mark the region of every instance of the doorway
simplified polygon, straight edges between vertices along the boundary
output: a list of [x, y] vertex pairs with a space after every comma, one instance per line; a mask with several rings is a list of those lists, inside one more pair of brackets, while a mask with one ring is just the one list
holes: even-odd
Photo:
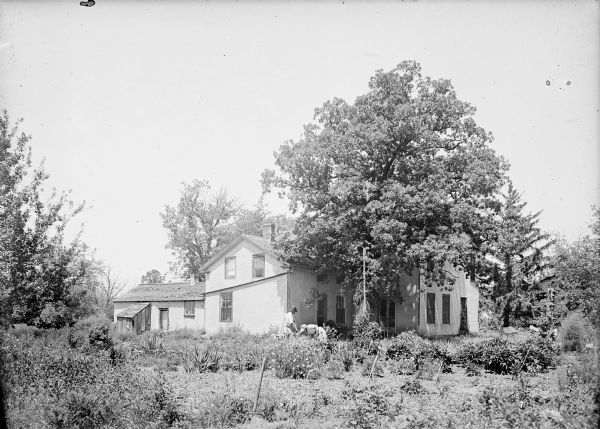
[[160, 310], [159, 308], [159, 326], [160, 330], [168, 331], [169, 329], [169, 316], [168, 309], [161, 308]]
[[317, 312], [317, 326], [321, 326], [326, 322], [327, 318], [327, 296], [325, 295], [318, 301]]

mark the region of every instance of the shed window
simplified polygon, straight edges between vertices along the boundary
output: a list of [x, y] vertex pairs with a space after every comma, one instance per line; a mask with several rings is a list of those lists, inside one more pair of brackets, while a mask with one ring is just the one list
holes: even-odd
[[336, 323], [339, 323], [344, 324], [345, 322], [345, 297], [342, 295], [338, 295], [336, 298]]
[[220, 322], [232, 322], [232, 292], [228, 293], [222, 293], [220, 296]]
[[427, 301], [426, 299], [427, 306], [426, 311], [427, 309], [427, 323], [430, 324], [435, 324], [435, 293], [427, 293]]
[[195, 301], [184, 301], [184, 316], [187, 317], [195, 317]]
[[256, 254], [258, 255], [253, 255], [253, 277], [257, 278], [261, 278], [265, 276], [265, 255], [263, 254]]
[[450, 295], [448, 294], [443, 294], [442, 297], [442, 323], [445, 324], [450, 324]]
[[234, 279], [236, 276], [236, 258], [234, 257], [229, 257], [225, 258], [225, 278], [228, 279]]

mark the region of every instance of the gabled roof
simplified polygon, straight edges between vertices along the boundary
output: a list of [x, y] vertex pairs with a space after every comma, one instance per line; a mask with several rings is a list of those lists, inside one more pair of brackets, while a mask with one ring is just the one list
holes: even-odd
[[205, 286], [203, 283], [199, 283], [191, 284], [187, 283], [172, 283], [150, 284], [141, 284], [124, 294], [114, 299], [115, 302], [137, 302], [160, 301], [181, 301], [204, 300]]
[[243, 241], [247, 241], [262, 249], [264, 252], [269, 254], [276, 259], [286, 263], [281, 253], [274, 248], [274, 243], [261, 237], [247, 234], [240, 234], [237, 238], [233, 240], [200, 267], [200, 271], [204, 272], [208, 271], [208, 268], [223, 257], [233, 248]]
[[151, 304], [147, 302], [144, 303], [136, 303], [131, 305], [125, 309], [121, 312], [117, 314], [117, 317], [133, 318], [134, 317], [148, 306]]

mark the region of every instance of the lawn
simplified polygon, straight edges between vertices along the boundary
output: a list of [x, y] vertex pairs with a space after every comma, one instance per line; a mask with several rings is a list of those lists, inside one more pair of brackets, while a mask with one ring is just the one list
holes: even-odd
[[[104, 335], [101, 329], [81, 327], [77, 329], [56, 331], [28, 329], [12, 330], [3, 334], [3, 374], [9, 427], [308, 427], [390, 427], [394, 428], [483, 427], [544, 427], [569, 428], [596, 427], [598, 416], [594, 414], [593, 396], [597, 375], [596, 351], [563, 352], [554, 344], [532, 334], [522, 333], [514, 339], [492, 334], [448, 340], [424, 340], [411, 333], [360, 347], [354, 342], [333, 340], [324, 345], [308, 339], [285, 340], [234, 332], [226, 333], [210, 338], [190, 332], [150, 333], [138, 337], [120, 338], [113, 334]], [[264, 358], [266, 363], [257, 409], [253, 410]]]

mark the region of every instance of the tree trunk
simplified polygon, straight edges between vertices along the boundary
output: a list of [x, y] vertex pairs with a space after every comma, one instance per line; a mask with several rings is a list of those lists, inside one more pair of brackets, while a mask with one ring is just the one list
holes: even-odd
[[503, 327], [509, 327], [510, 325], [510, 315], [511, 311], [510, 304], [511, 306], [511, 301], [509, 298], [505, 304], [503, 310]]

